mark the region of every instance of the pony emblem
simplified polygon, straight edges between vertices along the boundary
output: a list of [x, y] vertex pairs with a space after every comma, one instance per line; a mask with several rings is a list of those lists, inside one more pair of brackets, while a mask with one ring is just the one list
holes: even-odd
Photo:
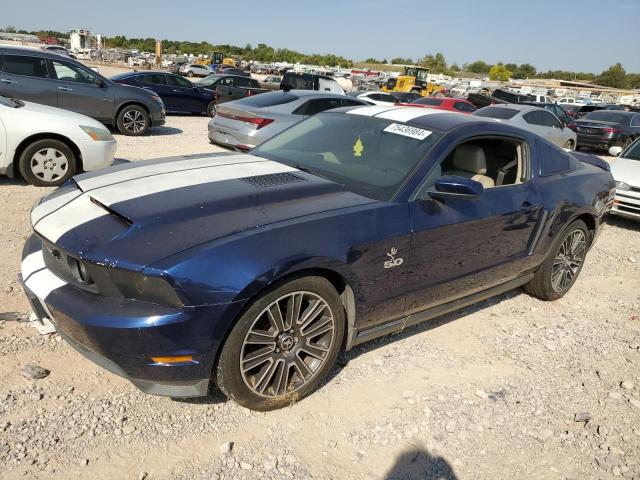
[[389, 260], [385, 261], [384, 264], [384, 268], [387, 269], [398, 266], [402, 265], [403, 261], [403, 258], [398, 257], [397, 259], [396, 256], [398, 252], [398, 251], [396, 247], [392, 247], [390, 252], [386, 254], [389, 258]]

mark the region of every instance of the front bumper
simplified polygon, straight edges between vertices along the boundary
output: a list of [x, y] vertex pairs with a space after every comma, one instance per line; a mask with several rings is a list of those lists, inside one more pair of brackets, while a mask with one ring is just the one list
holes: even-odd
[[611, 211], [611, 213], [618, 216], [640, 221], [640, 191], [617, 191]]
[[165, 125], [166, 121], [166, 111], [164, 105], [150, 112], [150, 123], [152, 127]]
[[117, 146], [117, 140], [113, 139], [108, 141], [97, 141], [89, 140], [82, 142], [80, 146], [82, 157], [83, 171], [89, 171], [95, 170], [112, 165]]
[[[27, 242], [23, 251], [22, 276], [24, 289], [36, 316], [49, 318], [61, 336], [74, 348], [90, 360], [109, 371], [127, 379], [145, 393], [176, 397], [200, 397], [208, 394], [214, 361], [226, 330], [215, 321], [236, 304], [176, 308], [121, 298], [111, 298], [86, 292], [57, 277], [45, 266], [41, 251], [41, 240], [35, 234]], [[194, 361], [178, 364], [157, 364], [150, 357], [192, 355]]]

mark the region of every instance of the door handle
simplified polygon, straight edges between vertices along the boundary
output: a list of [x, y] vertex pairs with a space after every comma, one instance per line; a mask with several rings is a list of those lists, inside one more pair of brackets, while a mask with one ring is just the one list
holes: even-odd
[[176, 93], [181, 93], [181, 91], [177, 89], [174, 89], [173, 92]]
[[60, 91], [70, 92], [73, 91], [72, 88], [68, 87], [60, 86], [56, 88]]
[[15, 84], [16, 82], [15, 80], [7, 79], [0, 79], [0, 82], [7, 84]]

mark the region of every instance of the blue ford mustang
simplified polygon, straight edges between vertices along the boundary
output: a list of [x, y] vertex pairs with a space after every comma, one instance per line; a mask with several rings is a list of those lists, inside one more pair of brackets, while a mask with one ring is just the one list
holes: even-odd
[[25, 290], [36, 315], [51, 320], [62, 336], [84, 355], [148, 393], [175, 396], [204, 396], [214, 384], [231, 398], [252, 409], [267, 410], [284, 406], [311, 393], [334, 366], [339, 351], [518, 287], [544, 300], [560, 299], [574, 283], [611, 207], [616, 187], [606, 163], [594, 156], [561, 150], [538, 136], [496, 121], [415, 108], [371, 106], [337, 110], [313, 116], [245, 154], [200, 155], [132, 163], [78, 176], [38, 202], [30, 214], [35, 233], [24, 246], [22, 273]]

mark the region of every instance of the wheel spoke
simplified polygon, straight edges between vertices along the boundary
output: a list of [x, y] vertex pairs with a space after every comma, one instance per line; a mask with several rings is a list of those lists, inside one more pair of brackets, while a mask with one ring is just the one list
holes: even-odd
[[333, 329], [333, 318], [326, 316], [324, 316], [319, 318], [316, 322], [309, 326], [310, 329], [303, 331], [301, 327], [301, 334], [308, 338], [312, 338], [316, 337]]
[[267, 311], [267, 314], [269, 321], [276, 331], [278, 333], [285, 331], [285, 327], [284, 322], [280, 308], [277, 302], [273, 303]]
[[256, 381], [255, 386], [256, 390], [261, 393], [264, 393], [265, 389], [271, 384], [274, 377], [277, 371], [280, 367], [284, 365], [284, 360], [280, 359], [274, 361], [273, 358], [268, 365], [263, 369], [264, 371], [258, 380]]
[[269, 347], [265, 347], [251, 353], [244, 358], [242, 366], [244, 373], [268, 361], [272, 360], [273, 349]]
[[309, 367], [297, 354], [293, 356], [293, 365], [296, 370], [303, 381], [313, 374], [312, 370]]
[[301, 293], [292, 294], [287, 303], [286, 320], [286, 328], [292, 328], [294, 324], [298, 324], [300, 316], [300, 312], [302, 304], [303, 296]]
[[301, 351], [321, 360], [325, 358], [328, 349], [325, 348], [319, 345], [312, 345], [307, 343], [303, 343], [300, 347], [300, 351]]
[[303, 332], [322, 312], [326, 306], [325, 302], [318, 300], [316, 300], [308, 306], [306, 310], [302, 315], [302, 318], [297, 322], [302, 325], [300, 325], [300, 331]]

